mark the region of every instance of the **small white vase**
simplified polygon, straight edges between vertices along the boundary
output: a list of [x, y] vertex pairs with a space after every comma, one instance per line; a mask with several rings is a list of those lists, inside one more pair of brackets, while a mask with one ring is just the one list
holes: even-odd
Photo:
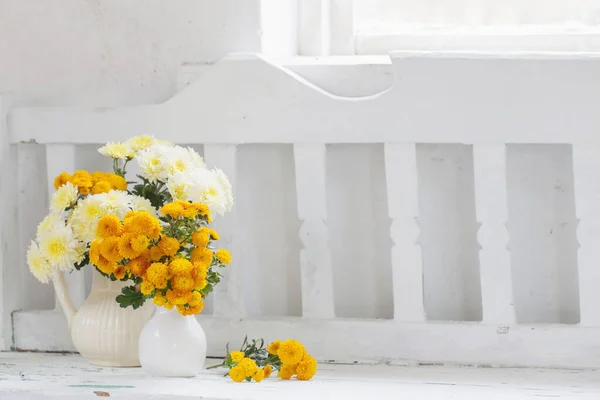
[[150, 375], [168, 377], [192, 377], [196, 375], [203, 369], [206, 358], [207, 346], [205, 334], [195, 316], [182, 316], [176, 309], [168, 310], [162, 307], [157, 307], [152, 317], [142, 330], [139, 341], [139, 355], [142, 368]]
[[59, 274], [53, 281], [57, 296], [68, 322], [73, 343], [78, 352], [93, 365], [116, 367], [135, 367], [140, 366], [138, 354], [138, 341], [140, 333], [151, 316], [153, 309], [153, 305], [148, 303], [137, 309], [130, 308], [121, 308], [115, 299], [120, 294], [123, 287], [131, 284], [131, 282], [113, 281], [103, 276], [94, 268], [91, 292], [80, 308], [76, 310], [69, 297], [63, 274]]

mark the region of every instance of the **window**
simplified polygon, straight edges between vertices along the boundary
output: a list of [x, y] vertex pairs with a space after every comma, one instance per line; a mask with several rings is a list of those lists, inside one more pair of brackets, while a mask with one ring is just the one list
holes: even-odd
[[600, 0], [298, 0], [298, 55], [318, 55], [385, 54], [394, 50], [486, 50], [511, 51], [600, 51]]

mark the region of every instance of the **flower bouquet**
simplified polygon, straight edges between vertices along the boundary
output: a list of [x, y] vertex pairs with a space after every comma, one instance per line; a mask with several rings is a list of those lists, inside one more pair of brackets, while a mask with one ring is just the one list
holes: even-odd
[[[103, 365], [125, 364], [100, 355], [123, 353], [125, 347], [135, 349], [136, 364], [138, 344], [124, 343], [120, 338], [135, 338], [149, 317], [146, 300], [150, 299], [161, 308], [147, 325], [147, 329], [163, 329], [160, 316], [166, 312], [184, 318], [201, 312], [205, 299], [222, 277], [219, 270], [230, 262], [231, 256], [226, 249], [215, 249], [213, 242], [220, 237], [209, 225], [214, 214], [222, 215], [231, 208], [233, 202], [232, 187], [223, 171], [207, 169], [200, 155], [190, 148], [175, 146], [148, 136], [137, 136], [123, 143], [109, 143], [98, 150], [113, 160], [113, 173], [77, 171], [72, 174], [63, 171], [54, 181], [56, 190], [51, 199], [50, 212], [39, 225], [36, 240], [31, 243], [27, 256], [31, 272], [42, 282], [54, 281], [59, 299], [70, 323], [73, 340], [77, 349], [92, 362]], [[80, 269], [90, 264], [94, 266], [95, 274], [92, 293], [76, 314], [65, 289], [62, 273]], [[128, 164], [134, 161], [141, 172], [136, 175], [140, 182], [127, 182], [126, 177]], [[195, 336], [202, 362], [202, 349], [206, 347], [204, 336], [198, 324]], [[142, 331], [139, 348], [141, 362], [144, 367], [144, 335]], [[126, 309], [118, 322], [109, 320], [120, 316], [111, 307]], [[107, 332], [110, 328], [119, 332], [111, 332], [113, 339], [107, 340]], [[147, 367], [152, 369], [151, 357], [146, 359]], [[110, 283], [118, 282], [118, 294]], [[135, 327], [125, 322], [138, 319]], [[97, 342], [103, 343], [106, 348], [99, 349]], [[173, 340], [162, 335], [162, 342]], [[103, 335], [101, 341], [93, 335]], [[106, 305], [107, 298], [114, 306]], [[101, 309], [106, 316], [100, 317]], [[142, 312], [133, 312], [140, 307]]]

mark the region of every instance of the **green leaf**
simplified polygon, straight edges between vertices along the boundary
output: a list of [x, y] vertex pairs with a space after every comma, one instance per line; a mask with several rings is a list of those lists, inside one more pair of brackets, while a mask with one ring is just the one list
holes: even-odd
[[135, 290], [135, 286], [130, 286], [122, 288], [122, 294], [117, 296], [116, 300], [122, 308], [126, 308], [130, 306], [136, 309], [143, 305], [146, 299], [146, 298], [142, 293]]
[[85, 257], [81, 262], [74, 265], [75, 269], [78, 270], [79, 270], [85, 266], [89, 264], [89, 253], [86, 253]]

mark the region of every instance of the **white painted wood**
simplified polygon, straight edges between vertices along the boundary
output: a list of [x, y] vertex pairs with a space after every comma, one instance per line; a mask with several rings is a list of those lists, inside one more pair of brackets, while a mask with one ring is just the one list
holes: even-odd
[[298, 54], [302, 56], [325, 56], [330, 54], [331, 49], [330, 45], [331, 29], [330, 20], [331, 0], [300, 0], [298, 3]]
[[[0, 393], [1, 397], [18, 400], [32, 400], [54, 398], [73, 400], [98, 398], [94, 392], [107, 392], [110, 398], [145, 399], [178, 399], [201, 396], [206, 399], [260, 400], [322, 398], [337, 400], [383, 398], [395, 398], [400, 394], [412, 400], [446, 400], [450, 399], [473, 400], [516, 400], [550, 398], [581, 400], [598, 398], [600, 391], [596, 371], [501, 369], [477, 368], [461, 368], [446, 366], [421, 366], [415, 367], [372, 365], [336, 365], [320, 364], [317, 374], [310, 382], [283, 382], [276, 377], [264, 380], [259, 384], [233, 384], [221, 369], [204, 371], [195, 378], [170, 378], [150, 377], [141, 368], [116, 369], [91, 366], [81, 357], [73, 355], [57, 355], [0, 353], [0, 373], [4, 378]], [[218, 364], [221, 360], [209, 359], [207, 365]]]
[[479, 253], [482, 300], [483, 321], [492, 324], [515, 324], [515, 318], [510, 253], [507, 248], [509, 239], [506, 223], [508, 216], [506, 176], [506, 147], [504, 143], [497, 144], [477, 144], [473, 146], [475, 182], [476, 212], [477, 220], [480, 224], [478, 239], [481, 249]]
[[14, 347], [16, 350], [50, 352], [64, 351], [71, 352], [77, 352], [72, 341], [66, 318], [59, 305], [58, 309], [50, 310], [42, 310], [18, 311], [13, 314], [14, 334]]
[[[350, 143], [395, 142], [443, 143], [449, 140], [447, 132], [453, 132], [452, 141], [462, 143], [563, 143], [578, 140], [594, 140], [600, 126], [600, 117], [594, 106], [600, 83], [595, 77], [600, 64], [600, 54], [491, 54], [402, 52], [392, 54], [395, 83], [391, 89], [378, 95], [354, 98], [343, 98], [324, 91], [288, 70], [269, 63], [257, 56], [230, 56], [215, 64], [214, 68], [166, 102], [158, 105], [111, 109], [17, 108], [12, 111], [11, 142], [34, 138], [41, 143], [93, 143], [124, 138], [136, 131], [160, 136], [167, 132], [173, 142], [234, 143]], [[549, 119], [548, 115], [562, 115], [560, 119]], [[199, 125], [203, 127], [201, 136], [197, 135]], [[564, 107], [564, 99], [569, 99], [569, 107]]]
[[331, 253], [329, 247], [329, 234], [326, 222], [327, 217], [326, 198], [326, 148], [324, 144], [294, 144], [294, 152], [298, 216], [302, 223], [300, 231], [300, 238], [304, 247], [300, 253], [300, 260], [302, 291], [302, 306], [303, 316], [309, 318], [331, 318], [335, 316], [333, 291]]
[[[54, 178], [64, 171], [72, 174], [76, 169], [75, 161], [76, 159], [76, 149], [75, 145], [65, 144], [49, 144], [45, 146], [46, 154], [47, 171], [48, 196], [49, 200], [55, 191], [54, 184]], [[75, 271], [65, 274], [65, 278], [73, 305], [78, 308], [82, 305], [86, 297], [86, 285], [83, 271]], [[60, 305], [56, 298], [56, 310], [61, 311]]]
[[577, 220], [575, 214], [575, 197], [573, 187], [573, 162], [571, 145], [547, 145], [542, 144], [514, 145], [506, 145], [507, 187], [509, 217], [507, 227], [510, 233], [509, 246], [510, 251], [514, 306], [517, 322], [522, 323], [576, 323], [580, 322], [577, 268], [577, 257], [578, 245], [576, 235]]
[[[477, 323], [463, 323], [439, 322], [426, 324], [420, 323], [402, 323], [392, 320], [339, 319], [331, 320], [299, 318], [216, 318], [206, 315], [198, 318], [207, 336], [208, 356], [222, 356], [227, 342], [233, 348], [240, 345], [246, 333], [250, 337], [262, 337], [268, 340], [292, 337], [302, 341], [318, 359], [342, 362], [409, 364], [416, 363], [444, 363], [480, 366], [571, 368], [600, 368], [597, 346], [597, 341], [600, 331], [597, 327], [584, 328], [574, 325], [544, 324], [521, 324], [510, 327]], [[30, 331], [30, 335], [19, 335], [18, 347], [27, 350], [36, 349], [41, 345], [45, 346], [41, 350], [59, 349], [64, 350], [72, 349], [67, 343], [66, 323], [60, 314], [47, 313], [40, 321], [46, 322], [48, 329], [32, 330], [32, 325], [26, 326]], [[15, 314], [15, 334], [24, 332], [25, 324], [20, 322], [26, 319], [33, 324], [37, 311], [20, 311]]]
[[[233, 255], [231, 263], [223, 273], [224, 277], [220, 284], [215, 289], [213, 295], [214, 307], [213, 314], [217, 316], [238, 317], [244, 315], [244, 310], [242, 296], [240, 272], [239, 268], [243, 268], [243, 261], [237, 257], [239, 247], [236, 242], [235, 236], [236, 218], [236, 207], [235, 203], [232, 209], [225, 217], [215, 216], [215, 221], [214, 226], [220, 236], [219, 244], [223, 247], [228, 249]], [[237, 164], [236, 145], [211, 145], [204, 145], [204, 155], [205, 161], [209, 167], [218, 167], [227, 175], [234, 189], [236, 188]]]
[[298, 55], [298, 16], [299, 6], [297, 0], [260, 0], [261, 50], [261, 54], [270, 57], [293, 57]]
[[355, 55], [355, 40], [354, 11], [354, 6], [355, 0], [330, 0], [330, 27], [331, 55]]
[[16, 145], [10, 145], [8, 127], [8, 113], [12, 100], [8, 94], [0, 94], [0, 202], [4, 211], [0, 214], [0, 351], [9, 349], [12, 345], [12, 327], [11, 314], [18, 299], [18, 279], [10, 265], [14, 263], [14, 254], [11, 250], [14, 238], [18, 236], [16, 214], [16, 175], [14, 169], [16, 162]]
[[575, 187], [576, 214], [579, 221], [577, 231], [577, 238], [579, 243], [578, 258], [578, 266], [581, 326], [600, 326], [600, 292], [598, 288], [600, 284], [600, 270], [597, 265], [600, 258], [600, 247], [598, 243], [600, 236], [600, 180], [598, 176], [600, 169], [600, 162], [597, 156], [600, 146], [596, 143], [574, 143], [573, 148], [573, 168]]
[[392, 250], [392, 267], [394, 302], [394, 320], [408, 322], [425, 322], [423, 284], [423, 264], [420, 244], [417, 243], [420, 232], [418, 222], [419, 215], [418, 192], [418, 182], [415, 144], [385, 143], [385, 154], [386, 177], [388, 200], [388, 212], [392, 222], [390, 234], [394, 244]]

